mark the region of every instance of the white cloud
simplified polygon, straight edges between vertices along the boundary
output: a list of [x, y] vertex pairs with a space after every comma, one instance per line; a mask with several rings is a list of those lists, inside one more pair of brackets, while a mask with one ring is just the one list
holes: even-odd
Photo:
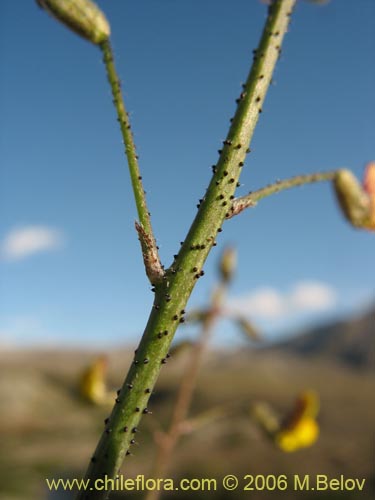
[[59, 230], [46, 226], [36, 226], [26, 226], [12, 229], [4, 238], [1, 244], [1, 257], [6, 260], [18, 260], [39, 252], [54, 250], [59, 248], [63, 245], [64, 239], [63, 233]]
[[232, 312], [245, 313], [250, 315], [254, 314], [265, 317], [277, 317], [283, 314], [284, 308], [284, 302], [282, 296], [274, 288], [259, 288], [258, 290], [242, 297], [232, 300], [229, 307]]
[[230, 301], [228, 308], [229, 313], [254, 317], [258, 319], [278, 319], [283, 320], [297, 314], [312, 312], [320, 312], [328, 310], [334, 307], [337, 301], [337, 293], [332, 287], [324, 283], [307, 281], [297, 283], [288, 291], [282, 292], [274, 288], [260, 288], [246, 295]]
[[292, 309], [307, 311], [320, 311], [329, 309], [335, 305], [336, 301], [336, 293], [333, 288], [325, 284], [316, 282], [304, 282], [296, 285], [290, 295], [290, 305]]

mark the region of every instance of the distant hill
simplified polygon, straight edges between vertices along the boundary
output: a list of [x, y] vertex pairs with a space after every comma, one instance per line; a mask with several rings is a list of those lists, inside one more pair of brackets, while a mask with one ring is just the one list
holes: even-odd
[[[365, 368], [374, 365], [375, 308], [362, 316], [306, 332], [301, 336], [272, 348], [231, 350], [221, 348], [207, 352], [202, 364], [191, 411], [192, 421], [199, 422], [199, 415], [210, 415], [210, 410], [228, 409], [228, 415], [205, 423], [182, 440], [174, 454], [170, 477], [182, 478], [215, 477], [220, 481], [229, 471], [242, 479], [250, 472], [255, 475], [285, 474], [289, 477], [322, 474], [330, 477], [366, 478], [366, 486], [360, 496], [361, 500], [373, 500], [373, 443], [369, 436], [373, 435], [375, 416], [373, 401], [374, 387], [374, 372]], [[110, 406], [96, 406], [82, 400], [78, 390], [80, 375], [99, 353], [89, 350], [24, 350], [4, 351], [0, 351], [0, 494], [1, 500], [30, 500], [46, 498], [45, 478], [81, 478], [110, 410]], [[318, 393], [321, 401], [320, 438], [313, 447], [287, 454], [275, 448], [250, 418], [253, 403], [263, 402], [271, 406], [280, 417], [290, 411], [296, 396], [307, 389], [312, 389]], [[142, 420], [131, 460], [126, 462], [126, 474], [131, 478], [141, 474], [152, 478], [152, 459], [155, 454], [155, 435], [169, 425], [177, 389], [186, 367], [186, 352], [172, 357], [163, 369], [150, 403], [151, 412]], [[108, 380], [110, 389], [119, 388], [133, 358], [134, 349], [118, 347], [108, 351]], [[222, 492], [195, 492], [194, 500], [242, 500], [248, 497], [240, 489], [225, 496]], [[302, 491], [292, 491], [294, 500], [317, 500], [337, 498], [323, 493]], [[192, 497], [191, 492], [176, 492], [169, 500], [186, 500]], [[256, 500], [271, 500], [270, 491], [256, 491]], [[278, 492], [275, 498], [282, 500], [291, 498], [290, 490]], [[141, 496], [121, 496], [120, 491], [113, 499], [137, 499]], [[346, 492], [345, 500], [355, 500], [357, 493]], [[71, 494], [62, 491], [58, 498], [72, 500]], [[364, 367], [355, 370], [347, 366]]]
[[272, 346], [266, 350], [291, 353], [310, 358], [323, 358], [335, 360], [355, 368], [364, 369], [375, 369], [375, 305], [367, 312], [359, 316], [314, 328], [304, 332], [299, 335]]

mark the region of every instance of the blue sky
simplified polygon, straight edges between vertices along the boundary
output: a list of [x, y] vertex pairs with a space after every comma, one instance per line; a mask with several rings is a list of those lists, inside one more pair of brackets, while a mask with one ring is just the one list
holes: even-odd
[[[91, 346], [132, 342], [142, 333], [152, 300], [134, 229], [136, 214], [120, 136], [99, 50], [55, 22], [32, 1], [3, 0], [0, 5], [0, 47], [3, 71], [0, 82], [0, 157], [1, 165], [0, 248], [1, 289], [0, 346], [71, 345]], [[224, 0], [120, 0], [98, 1], [112, 26], [112, 41], [140, 156], [140, 165], [162, 259], [169, 266], [196, 213], [196, 201], [203, 195], [235, 107], [235, 99], [244, 80], [266, 16], [266, 7], [258, 0]], [[283, 177], [348, 166], [361, 179], [365, 163], [375, 159], [374, 123], [375, 37], [373, 26], [375, 7], [373, 0], [334, 0], [322, 7], [299, 1], [252, 144], [253, 151], [244, 167], [238, 194], [243, 194]], [[191, 307], [206, 301], [215, 280], [215, 265], [225, 243], [237, 246], [239, 266], [231, 291], [231, 307], [253, 318], [271, 336], [293, 331], [296, 327], [361, 310], [375, 300], [375, 234], [353, 230], [340, 216], [330, 186], [321, 183], [276, 195], [226, 223], [218, 244], [205, 264], [206, 276], [198, 284], [191, 298]], [[239, 337], [227, 321], [220, 328], [219, 339], [234, 344]]]

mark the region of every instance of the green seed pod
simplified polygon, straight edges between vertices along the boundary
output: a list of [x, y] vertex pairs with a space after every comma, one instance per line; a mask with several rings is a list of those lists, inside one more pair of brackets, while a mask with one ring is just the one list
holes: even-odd
[[39, 6], [43, 8], [73, 31], [84, 38], [95, 44], [100, 44], [109, 38], [110, 34], [110, 26], [105, 16], [95, 3], [89, 0], [36, 0]]
[[333, 183], [335, 191], [339, 204], [346, 219], [354, 226], [359, 227], [363, 227], [364, 222], [368, 218], [370, 207], [370, 201], [369, 197], [355, 177], [349, 170], [343, 169], [338, 171]]
[[236, 250], [232, 247], [225, 248], [221, 257], [219, 269], [223, 282], [226, 283], [230, 282], [234, 274], [236, 268], [237, 258]]

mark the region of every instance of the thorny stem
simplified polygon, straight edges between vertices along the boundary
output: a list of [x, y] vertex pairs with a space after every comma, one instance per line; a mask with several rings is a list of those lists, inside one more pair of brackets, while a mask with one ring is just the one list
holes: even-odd
[[228, 215], [226, 218], [229, 219], [240, 213], [245, 209], [256, 205], [258, 201], [266, 197], [284, 190], [310, 183], [313, 183], [321, 181], [332, 181], [335, 177], [338, 171], [331, 171], [327, 172], [317, 173], [312, 174], [302, 175], [276, 182], [258, 190], [251, 192], [247, 195], [234, 199]]
[[103, 59], [112, 93], [113, 99], [113, 103], [116, 109], [118, 122], [119, 122], [125, 148], [125, 153], [127, 158], [133, 191], [140, 223], [141, 227], [144, 231], [147, 238], [151, 244], [151, 251], [146, 249], [147, 245], [145, 245], [144, 240], [140, 237], [147, 275], [152, 283], [158, 280], [150, 276], [155, 273], [155, 269], [151, 269], [148, 260], [152, 260], [160, 275], [162, 274], [161, 267], [151, 223], [141, 176], [138, 161], [138, 157], [132, 134], [130, 122], [128, 114], [126, 110], [121, 90], [121, 83], [116, 71], [112, 49], [108, 39], [99, 45], [103, 53]]
[[[95, 480], [104, 476], [111, 478], [116, 477], [134, 439], [134, 434], [143, 414], [149, 413], [147, 404], [163, 364], [167, 361], [168, 350], [179, 322], [184, 321], [184, 309], [191, 293], [199, 277], [203, 274], [202, 267], [212, 247], [216, 242], [216, 237], [229, 210], [244, 161], [281, 48], [281, 44], [287, 29], [292, 11], [296, 0], [277, 0], [269, 6], [267, 21], [256, 53], [251, 71], [238, 100], [238, 106], [208, 189], [183, 245], [173, 264], [166, 272], [161, 283], [156, 285], [154, 304], [138, 349], [123, 386], [116, 399], [116, 403], [109, 418], [105, 422], [105, 428], [85, 476], [95, 485]], [[102, 500], [108, 498], [110, 491], [98, 490], [93, 485], [93, 490], [79, 492], [77, 500]], [[127, 118], [124, 111], [121, 123], [122, 130], [126, 129]], [[139, 171], [133, 159], [132, 180]], [[119, 84], [115, 82], [115, 101], [118, 101]], [[102, 48], [110, 59], [109, 46], [105, 44]], [[141, 204], [139, 186], [136, 182], [138, 203]], [[113, 61], [109, 60], [106, 67], [112, 68]], [[147, 224], [143, 207], [140, 211]], [[111, 70], [108, 77], [116, 78]], [[116, 107], [121, 110], [121, 104], [117, 103]]]
[[[220, 313], [221, 307], [226, 289], [226, 285], [221, 283], [213, 296], [214, 300], [203, 321], [202, 328], [198, 340], [191, 350], [188, 364], [184, 370], [184, 374], [181, 380], [169, 428], [166, 433], [159, 433], [157, 441], [158, 447], [157, 453], [151, 477], [158, 478], [164, 478], [166, 474], [170, 464], [174, 450], [182, 434], [184, 433], [183, 424], [187, 417], [197, 383], [198, 375], [202, 360], [203, 355], [207, 347], [216, 322]], [[155, 490], [149, 491], [145, 500], [159, 500], [162, 491]]]

